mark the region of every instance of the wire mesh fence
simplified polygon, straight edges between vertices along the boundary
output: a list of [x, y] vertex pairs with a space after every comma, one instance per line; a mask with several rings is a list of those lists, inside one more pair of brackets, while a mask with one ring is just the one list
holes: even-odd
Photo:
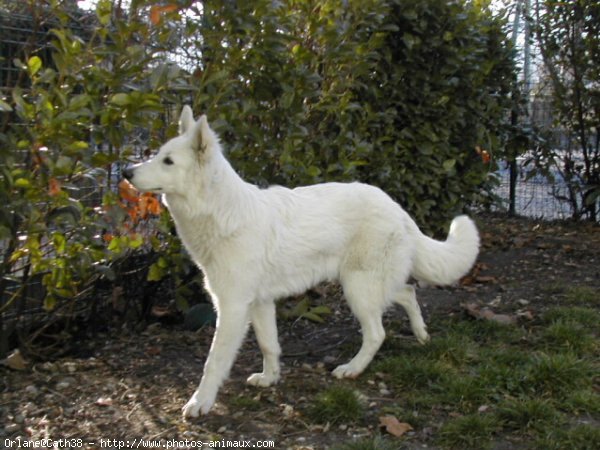
[[[528, 176], [528, 169], [524, 166], [524, 162], [521, 158], [517, 163], [518, 170], [514, 201], [514, 210], [516, 215], [532, 218], [547, 220], [564, 220], [572, 217], [573, 211], [571, 204], [567, 199], [569, 198], [568, 185], [563, 181], [551, 181], [542, 175]], [[498, 202], [491, 208], [495, 211], [508, 212], [510, 208], [510, 169], [506, 164], [502, 164], [498, 173], [499, 185], [494, 191]]]

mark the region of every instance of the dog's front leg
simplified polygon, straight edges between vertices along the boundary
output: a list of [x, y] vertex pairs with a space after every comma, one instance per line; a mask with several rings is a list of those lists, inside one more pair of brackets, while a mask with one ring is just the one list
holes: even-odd
[[227, 378], [232, 365], [246, 333], [248, 320], [248, 306], [242, 301], [237, 302], [233, 299], [226, 305], [220, 305], [218, 313], [217, 326], [209, 354], [204, 367], [204, 374], [198, 387], [183, 409], [183, 417], [197, 417], [200, 412], [204, 414], [208, 413], [215, 401], [217, 393], [223, 381]]

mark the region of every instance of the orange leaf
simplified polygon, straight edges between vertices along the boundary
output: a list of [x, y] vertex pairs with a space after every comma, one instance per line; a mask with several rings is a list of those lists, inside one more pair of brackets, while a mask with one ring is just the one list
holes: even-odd
[[476, 146], [475, 149], [476, 153], [481, 157], [482, 161], [484, 164], [488, 164], [491, 160], [491, 156], [489, 152], [479, 146]]
[[413, 430], [413, 427], [407, 423], [399, 422], [397, 418], [391, 415], [387, 415], [379, 418], [380, 426], [384, 427], [387, 432], [397, 437], [401, 437], [409, 431]]
[[118, 185], [120, 197], [125, 200], [138, 203], [139, 198], [139, 193], [135, 187], [127, 180], [122, 180]]
[[49, 187], [48, 192], [50, 196], [56, 196], [61, 193], [61, 183], [55, 178], [51, 178], [49, 181]]
[[150, 21], [155, 25], [159, 25], [162, 19], [162, 15], [166, 13], [177, 11], [178, 7], [176, 4], [168, 4], [166, 5], [155, 5], [151, 7], [150, 12]]
[[148, 212], [149, 213], [153, 215], [160, 215], [162, 208], [160, 202], [156, 197], [154, 194], [148, 193], [142, 194], [142, 198], [144, 198], [146, 202], [146, 208]]
[[488, 151], [484, 150], [483, 150], [481, 154], [481, 157], [484, 164], [488, 164], [490, 162], [491, 158], [491, 156]]
[[139, 199], [138, 206], [138, 212], [139, 216], [143, 219], [146, 219], [148, 214], [148, 197], [144, 196], [143, 196]]
[[137, 206], [135, 206], [126, 210], [129, 216], [134, 223], [136, 223], [139, 215], [140, 215], [139, 207]]
[[154, 25], [158, 25], [159, 24], [161, 20], [160, 13], [160, 6], [152, 6], [150, 10], [150, 20]]
[[162, 210], [162, 208], [160, 203], [157, 199], [153, 198], [153, 200], [151, 204], [149, 206], [149, 210], [152, 214], [157, 216], [161, 214]]

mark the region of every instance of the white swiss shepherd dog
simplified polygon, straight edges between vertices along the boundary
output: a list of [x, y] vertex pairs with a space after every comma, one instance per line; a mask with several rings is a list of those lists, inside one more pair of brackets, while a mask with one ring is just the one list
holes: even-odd
[[263, 356], [263, 372], [250, 375], [247, 381], [250, 385], [265, 387], [277, 383], [280, 378], [280, 347], [277, 334], [275, 300], [300, 293], [326, 280], [339, 280], [348, 303], [363, 330], [361, 350], [347, 363], [339, 366], [332, 373], [337, 378], [355, 378], [364, 371], [384, 341], [385, 333], [382, 323], [382, 314], [392, 303], [400, 304], [407, 312], [413, 333], [421, 344], [430, 340], [412, 286], [406, 284], [409, 277], [435, 285], [449, 285], [467, 273], [475, 262], [479, 247], [479, 236], [475, 225], [467, 216], [460, 216], [453, 219], [446, 242], [437, 241], [425, 236], [405, 211], [379, 188], [359, 183], [327, 183], [293, 189], [278, 186], [262, 189], [241, 179], [224, 156], [218, 137], [210, 127], [204, 114], [196, 121], [189, 106], [182, 109], [179, 125], [180, 135], [165, 143], [154, 158], [126, 169], [123, 176], [140, 190], [163, 194], [183, 244], [205, 276], [205, 284], [218, 315], [216, 330], [199, 386], [182, 410], [186, 418], [208, 413], [215, 401], [219, 389], [227, 376], [251, 322]]

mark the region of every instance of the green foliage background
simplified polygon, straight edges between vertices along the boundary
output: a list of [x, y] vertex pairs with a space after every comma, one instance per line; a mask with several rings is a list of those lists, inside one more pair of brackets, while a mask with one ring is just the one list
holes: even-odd
[[[229, 1], [179, 2], [176, 8], [165, 8], [165, 2], [132, 1], [127, 11], [117, 9], [118, 2], [100, 0], [94, 14], [71, 10], [68, 3], [50, 2], [44, 15], [50, 49], [43, 53], [26, 47], [14, 63], [21, 71], [20, 82], [0, 97], [0, 200], [3, 204], [0, 223], [3, 312], [19, 299], [29, 277], [40, 276], [46, 289], [45, 306], [51, 310], [59, 300], [79, 298], [89, 284], [100, 277], [118, 281], [112, 262], [147, 245], [160, 256], [149, 269], [150, 278], [179, 277], [187, 264], [169, 228], [168, 216], [134, 229], [122, 227], [128, 216], [119, 206], [115, 186], [119, 164], [139, 158], [145, 149], [155, 149], [176, 131], [174, 117], [184, 103], [192, 103], [197, 114], [205, 113], [220, 134], [232, 163], [245, 179], [262, 185], [279, 184], [290, 186], [336, 180], [359, 180], [379, 186], [401, 203], [427, 232], [441, 231], [455, 213], [488, 199], [493, 163], [484, 162], [476, 150], [478, 146], [500, 160], [509, 134], [507, 120], [515, 74], [513, 53], [503, 30], [504, 18], [490, 12], [485, 1], [399, 0]], [[79, 195], [86, 184], [100, 194], [94, 201]], [[91, 26], [75, 27], [76, 16], [84, 17]], [[109, 245], [103, 237], [108, 231], [115, 235]], [[36, 1], [21, 4], [30, 12]], [[18, 286], [7, 295], [7, 285]]]
[[268, 0], [250, 3], [205, 1], [203, 22], [186, 28], [186, 36], [202, 35], [202, 40], [191, 43], [197, 56], [194, 103], [196, 111], [206, 111], [221, 132], [235, 166], [249, 179], [262, 184], [279, 183], [291, 186], [333, 180], [359, 180], [379, 186], [400, 202], [427, 231], [440, 231], [452, 216], [486, 197], [491, 182], [490, 169], [475, 151], [476, 146], [487, 149], [496, 159], [503, 156], [511, 91], [515, 78], [513, 54], [503, 30], [504, 21], [478, 2], [428, 0], [420, 2], [398, 0], [351, 2], [344, 8], [336, 1], [289, 1], [274, 8]]

